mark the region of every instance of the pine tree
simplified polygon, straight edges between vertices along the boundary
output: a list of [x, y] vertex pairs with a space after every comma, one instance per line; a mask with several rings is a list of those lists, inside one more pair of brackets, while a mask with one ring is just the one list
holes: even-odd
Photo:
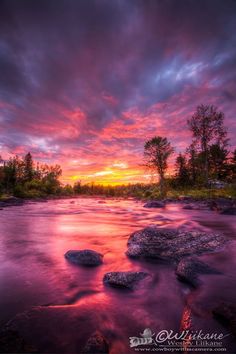
[[31, 153], [30, 152], [26, 154], [24, 158], [24, 180], [27, 181], [31, 181], [33, 179], [34, 173], [34, 165]]

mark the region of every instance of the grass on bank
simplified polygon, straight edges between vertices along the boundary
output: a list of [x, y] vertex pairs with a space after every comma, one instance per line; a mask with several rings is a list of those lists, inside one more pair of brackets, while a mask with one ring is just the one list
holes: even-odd
[[[90, 183], [91, 184], [77, 185], [73, 187], [69, 185], [61, 186], [57, 185], [56, 188], [50, 189], [43, 187], [42, 189], [42, 185], [34, 183], [28, 183], [24, 186], [18, 185], [15, 189], [10, 192], [0, 194], [0, 201], [12, 195], [19, 198], [32, 199], [52, 197], [95, 196], [100, 196], [122, 198], [127, 198], [131, 197], [146, 200], [159, 200], [164, 198], [161, 196], [158, 184], [135, 184], [112, 186], [107, 186]], [[222, 189], [214, 188], [207, 188], [199, 186], [189, 187], [179, 187], [167, 186], [165, 198], [178, 199], [182, 196], [191, 197], [198, 200], [221, 198], [231, 198], [236, 199], [236, 184], [229, 184]]]

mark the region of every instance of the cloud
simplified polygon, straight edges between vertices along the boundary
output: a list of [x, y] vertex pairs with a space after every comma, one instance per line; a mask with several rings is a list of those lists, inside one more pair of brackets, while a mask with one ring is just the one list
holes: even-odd
[[225, 112], [229, 133], [235, 146], [236, 125], [234, 113], [236, 106], [236, 30], [236, 1], [208, 0], [159, 1], [153, 0], [93, 0], [87, 1], [65, 0], [43, 0], [36, 2], [25, 0], [1, 0], [0, 6], [0, 128], [1, 154], [33, 152], [36, 159], [62, 164], [65, 180], [70, 180], [74, 175], [91, 176], [98, 178], [115, 178], [114, 174], [100, 176], [95, 174], [110, 168], [119, 169], [121, 181], [133, 180], [143, 180], [142, 157], [144, 140], [154, 135], [166, 135], [178, 151], [186, 147], [191, 137], [185, 122], [199, 103], [213, 103]]

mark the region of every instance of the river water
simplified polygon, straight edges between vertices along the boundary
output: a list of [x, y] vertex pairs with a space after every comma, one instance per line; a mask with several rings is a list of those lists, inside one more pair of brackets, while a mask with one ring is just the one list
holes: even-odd
[[[184, 210], [181, 204], [170, 204], [162, 209], [144, 209], [142, 201], [94, 198], [78, 198], [32, 203], [0, 210], [0, 323], [2, 325], [14, 317], [18, 327], [28, 342], [32, 343], [43, 353], [80, 353], [82, 347], [90, 335], [96, 330], [102, 332], [110, 342], [111, 353], [116, 354], [135, 353], [134, 348], [129, 347], [129, 337], [138, 337], [148, 327], [155, 334], [162, 330], [179, 331], [184, 328], [227, 334], [229, 331], [223, 327], [212, 317], [211, 311], [214, 306], [223, 301], [236, 303], [235, 295], [236, 277], [236, 250], [234, 241], [217, 253], [202, 256], [201, 259], [219, 270], [221, 274], [201, 275], [201, 286], [194, 291], [176, 279], [173, 266], [162, 263], [152, 263], [128, 259], [125, 254], [128, 237], [134, 231], [149, 225], [158, 225], [162, 227], [221, 231], [230, 239], [234, 240], [236, 235], [236, 216], [220, 215], [212, 211], [202, 211]], [[152, 275], [152, 280], [134, 291], [125, 291], [104, 286], [102, 280], [105, 273], [111, 271], [128, 271], [146, 271]], [[95, 268], [85, 268], [70, 264], [63, 256], [68, 249], [92, 249], [104, 254], [104, 264]], [[224, 339], [223, 346], [228, 354], [234, 351], [234, 340], [231, 334]]]

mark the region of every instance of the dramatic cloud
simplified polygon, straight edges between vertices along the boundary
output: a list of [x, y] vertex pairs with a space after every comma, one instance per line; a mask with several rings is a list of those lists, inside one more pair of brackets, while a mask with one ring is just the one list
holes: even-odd
[[177, 152], [186, 148], [191, 138], [185, 122], [199, 103], [214, 104], [224, 111], [232, 145], [235, 146], [236, 123], [234, 114], [236, 108], [236, 0], [206, 0], [88, 0], [42, 0], [38, 1], [22, 0], [0, 0], [0, 154], [6, 157], [11, 153], [23, 154], [31, 150], [36, 160], [62, 164], [65, 181], [74, 181], [78, 179], [111, 183], [143, 181], [148, 180], [149, 176], [142, 166], [143, 145], [145, 140], [155, 135], [168, 136]]

